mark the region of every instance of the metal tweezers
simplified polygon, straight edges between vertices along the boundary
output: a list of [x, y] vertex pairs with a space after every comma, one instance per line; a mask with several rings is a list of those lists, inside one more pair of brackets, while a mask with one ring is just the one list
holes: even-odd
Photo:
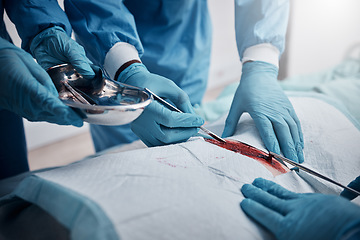
[[88, 102], [90, 101], [88, 101], [79, 93], [66, 81], [61, 81], [64, 85], [68, 91], [70, 91], [73, 96], [80, 102], [84, 104], [93, 105]]

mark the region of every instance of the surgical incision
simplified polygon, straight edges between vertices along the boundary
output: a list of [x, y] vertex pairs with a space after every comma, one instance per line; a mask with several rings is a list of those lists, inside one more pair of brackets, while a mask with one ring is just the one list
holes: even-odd
[[285, 173], [289, 172], [290, 170], [281, 164], [276, 160], [275, 160], [265, 152], [262, 151], [242, 142], [233, 140], [226, 140], [226, 143], [221, 142], [214, 139], [204, 139], [208, 142], [232, 151], [249, 157], [257, 161], [262, 164], [275, 176]]

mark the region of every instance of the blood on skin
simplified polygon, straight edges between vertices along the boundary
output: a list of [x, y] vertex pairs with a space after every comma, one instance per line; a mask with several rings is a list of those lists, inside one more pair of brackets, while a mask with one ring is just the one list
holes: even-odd
[[214, 139], [206, 139], [204, 140], [208, 142], [214, 144], [218, 146], [249, 157], [257, 161], [262, 164], [275, 176], [291, 171], [276, 160], [272, 160], [272, 156], [271, 156], [267, 153], [253, 147], [245, 143], [239, 141], [233, 140], [226, 140], [226, 143], [224, 143]]

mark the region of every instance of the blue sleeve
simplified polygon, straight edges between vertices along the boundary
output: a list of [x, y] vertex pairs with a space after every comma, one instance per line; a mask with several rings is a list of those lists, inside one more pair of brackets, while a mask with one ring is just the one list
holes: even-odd
[[289, 13], [289, 0], [235, 0], [235, 24], [237, 45], [239, 53], [241, 59], [246, 48], [259, 44], [265, 43], [269, 43], [278, 48], [281, 54], [283, 52], [285, 44], [285, 38]]
[[4, 0], [4, 6], [7, 13], [11, 21], [15, 24], [17, 31], [19, 35], [22, 40], [22, 48], [29, 52], [29, 47], [32, 39], [40, 32], [45, 29], [54, 26], [58, 26], [63, 28], [67, 33], [70, 36], [72, 30], [69, 22], [65, 13], [58, 4], [57, 0], [36, 1], [30, 0]]
[[121, 0], [65, 0], [65, 10], [68, 17], [74, 30], [77, 41], [84, 46], [90, 59], [96, 64], [103, 65], [106, 54], [115, 43], [120, 42], [125, 42], [135, 46], [140, 55], [144, 52], [136, 28], [135, 21], [133, 16]]
[[5, 24], [3, 18], [4, 13], [3, 2], [4, 1], [0, 0], [0, 13], [1, 17], [0, 22], [0, 37], [9, 41], [10, 43], [11, 41], [10, 36], [8, 35]]

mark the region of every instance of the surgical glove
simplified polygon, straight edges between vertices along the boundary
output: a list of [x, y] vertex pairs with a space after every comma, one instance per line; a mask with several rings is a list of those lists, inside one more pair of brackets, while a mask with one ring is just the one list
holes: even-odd
[[79, 127], [83, 125], [82, 119], [69, 107], [65, 105], [59, 100], [57, 91], [52, 81], [49, 76], [34, 60], [31, 55], [0, 37], [0, 107], [11, 111], [31, 121], [45, 121], [65, 125], [73, 125]]
[[322, 239], [339, 239], [352, 231], [360, 229], [360, 207], [338, 196], [318, 194], [312, 193], [300, 194], [289, 191], [275, 183], [261, 178], [256, 178], [252, 184], [246, 184], [240, 189], [246, 198], [240, 204], [242, 209], [247, 215], [274, 234], [277, 239], [283, 240]]
[[126, 84], [149, 89], [153, 92], [171, 103], [184, 112], [185, 113], [180, 113], [170, 110], [155, 100], [147, 106], [144, 111], [136, 120], [131, 123], [131, 129], [148, 147], [157, 146], [185, 141], [199, 131], [199, 127], [204, 124], [204, 120], [202, 118], [195, 114], [188, 97], [186, 93], [179, 88], [174, 82], [166, 78], [149, 72], [143, 64], [135, 63], [125, 69], [119, 76], [117, 80]]
[[280, 154], [280, 148], [286, 157], [295, 161], [302, 163], [304, 159], [302, 150], [304, 145], [300, 123], [291, 103], [281, 88], [277, 80], [278, 68], [270, 63], [256, 62], [246, 62], [243, 66], [241, 79], [233, 100], [225, 125], [222, 137], [228, 137], [234, 134], [239, 120], [241, 116], [244, 112], [248, 112], [254, 121], [266, 148], [270, 151]]
[[57, 26], [55, 27], [49, 28], [39, 33], [32, 41], [30, 46], [30, 50], [33, 55], [36, 59], [39, 64], [46, 70], [51, 67], [57, 65], [61, 64], [68, 63], [72, 64], [77, 71], [87, 79], [92, 79], [95, 75], [95, 74], [90, 65], [91, 61], [86, 57], [84, 49], [76, 42], [68, 36], [62, 28]]
[[[355, 190], [360, 191], [360, 176], [358, 177], [354, 180], [348, 184], [348, 188], [349, 187]], [[341, 192], [340, 196], [341, 194], [341, 196], [346, 198], [350, 200], [351, 200], [357, 197], [359, 195], [356, 195], [356, 194], [345, 189]]]

